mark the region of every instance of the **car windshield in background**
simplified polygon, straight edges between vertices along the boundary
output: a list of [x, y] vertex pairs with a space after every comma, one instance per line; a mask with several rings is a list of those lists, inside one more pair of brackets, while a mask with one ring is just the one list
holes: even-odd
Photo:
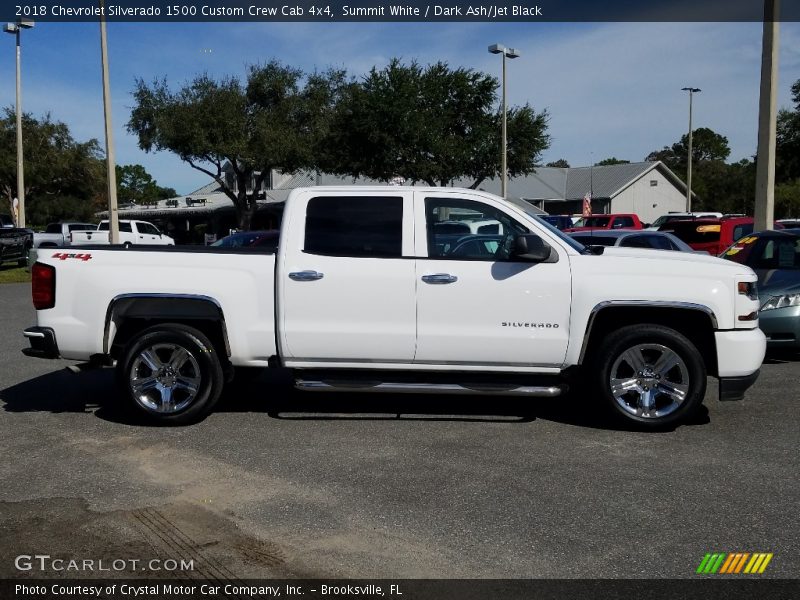
[[746, 265], [754, 269], [765, 270], [779, 269], [784, 270], [800, 270], [800, 236], [793, 234], [752, 235], [739, 240], [722, 253], [724, 258]]
[[678, 221], [669, 224], [669, 230], [678, 238], [689, 244], [713, 243], [719, 241], [720, 237], [720, 224], [699, 223], [694, 221]]
[[548, 230], [575, 250], [582, 253], [587, 252], [586, 247], [580, 242], [574, 239], [546, 221], [539, 215], [528, 213], [530, 217], [534, 218], [539, 223]]
[[266, 230], [268, 231], [260, 231], [238, 232], [223, 238], [211, 244], [210, 246], [228, 248], [257, 247], [277, 247], [278, 243], [278, 231]]
[[614, 246], [619, 238], [616, 237], [585, 235], [580, 236], [576, 235], [572, 238], [587, 246]]
[[582, 227], [607, 227], [609, 222], [609, 217], [587, 217], [584, 221]]

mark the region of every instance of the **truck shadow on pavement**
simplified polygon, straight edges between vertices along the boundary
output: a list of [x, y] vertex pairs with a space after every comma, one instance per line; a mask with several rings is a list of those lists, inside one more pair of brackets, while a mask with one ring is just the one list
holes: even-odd
[[[370, 420], [478, 422], [506, 423], [510, 425], [530, 423], [539, 419], [585, 428], [628, 431], [635, 430], [608, 417], [595, 396], [575, 393], [552, 399], [491, 396], [434, 395], [430, 394], [322, 393], [302, 392], [294, 389], [287, 374], [279, 372], [264, 372], [243, 382], [235, 381], [228, 385], [214, 412], [262, 414], [277, 420]], [[113, 369], [102, 369], [74, 374], [65, 369], [46, 374], [0, 390], [0, 404], [5, 412], [91, 413], [105, 421], [133, 426], [150, 426], [146, 419], [126, 408], [114, 384]], [[703, 425], [710, 422], [708, 410], [703, 406], [685, 425]]]

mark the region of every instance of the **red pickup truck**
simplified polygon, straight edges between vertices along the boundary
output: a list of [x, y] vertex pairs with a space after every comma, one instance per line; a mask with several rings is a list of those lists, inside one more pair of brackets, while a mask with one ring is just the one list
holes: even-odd
[[705, 251], [714, 256], [720, 255], [723, 251], [739, 239], [753, 232], [754, 222], [753, 217], [724, 217], [720, 218], [706, 218], [682, 221], [675, 221], [666, 223], [660, 227], [658, 231], [668, 231], [685, 242], [696, 251]]
[[566, 232], [573, 232], [595, 230], [617, 230], [621, 229], [628, 230], [639, 230], [643, 229], [643, 225], [636, 214], [606, 214], [591, 216], [584, 218], [583, 221], [579, 221], [580, 225], [563, 230]]

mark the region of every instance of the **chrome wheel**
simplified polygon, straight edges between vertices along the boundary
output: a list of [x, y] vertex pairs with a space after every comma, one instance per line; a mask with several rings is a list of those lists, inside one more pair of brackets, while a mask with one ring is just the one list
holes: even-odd
[[617, 404], [625, 413], [645, 419], [656, 419], [672, 414], [681, 407], [686, 400], [690, 389], [689, 370], [684, 360], [675, 351], [661, 344], [651, 343], [634, 345], [620, 353], [613, 364], [610, 373], [609, 383], [611, 394]]
[[145, 409], [159, 413], [176, 413], [185, 409], [193, 403], [199, 391], [201, 382], [201, 371], [197, 359], [185, 348], [179, 345], [170, 343], [152, 344], [140, 350], [131, 363], [129, 383], [133, 398]]

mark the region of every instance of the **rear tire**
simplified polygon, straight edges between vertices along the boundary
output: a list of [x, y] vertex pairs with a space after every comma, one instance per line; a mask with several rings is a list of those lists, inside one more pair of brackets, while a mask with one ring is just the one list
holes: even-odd
[[595, 369], [595, 380], [612, 414], [619, 420], [647, 429], [658, 429], [683, 421], [698, 409], [702, 402], [706, 391], [707, 375], [703, 359], [694, 344], [678, 331], [663, 326], [642, 324], [624, 327], [610, 335], [598, 348]]
[[220, 397], [224, 384], [223, 372], [218, 354], [210, 340], [200, 330], [184, 325], [167, 323], [148, 328], [130, 340], [117, 366], [117, 380], [127, 404], [140, 414], [144, 414], [150, 421], [161, 424], [188, 424], [200, 420], [209, 414]]

